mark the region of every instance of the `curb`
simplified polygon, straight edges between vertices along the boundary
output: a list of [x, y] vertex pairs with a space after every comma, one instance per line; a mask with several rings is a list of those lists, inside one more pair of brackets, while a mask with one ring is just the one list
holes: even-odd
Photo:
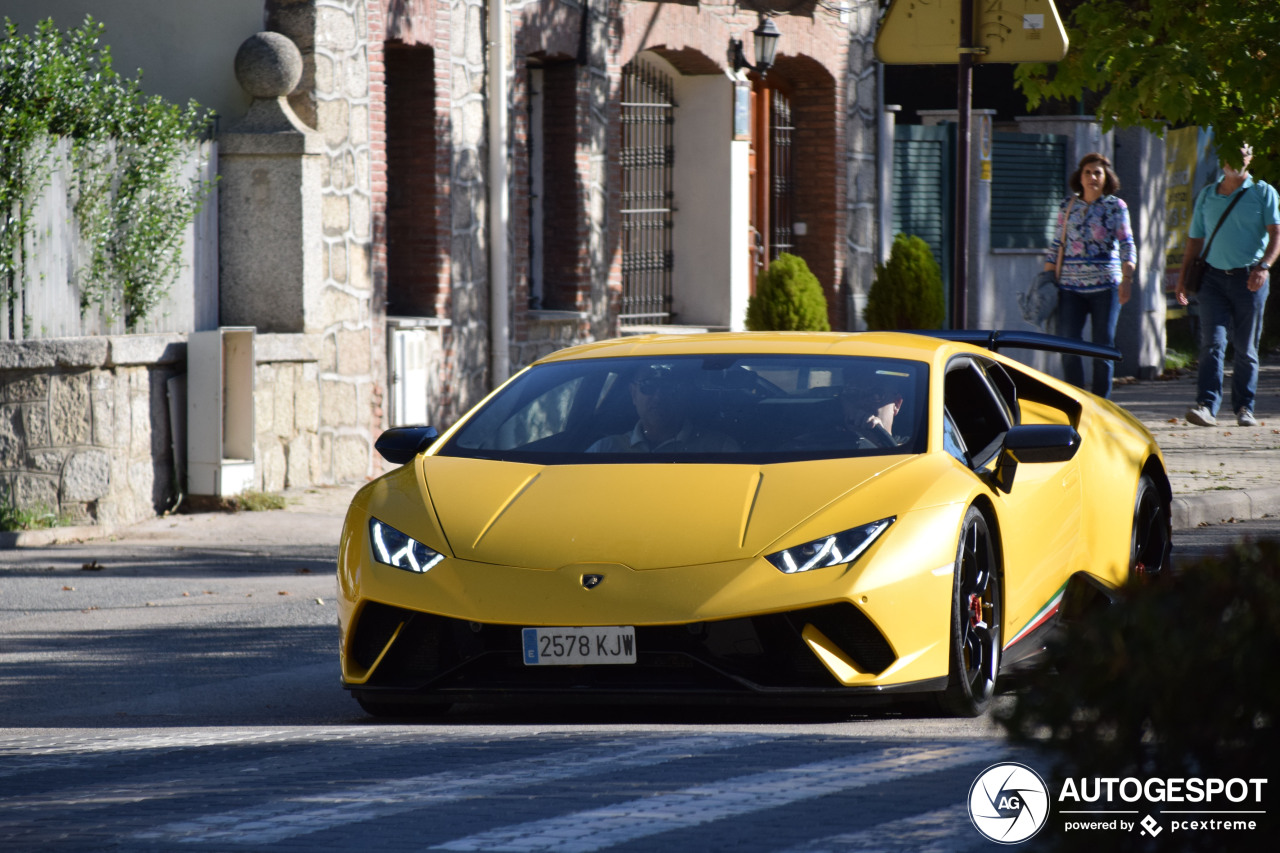
[[1280, 514], [1280, 486], [1250, 490], [1226, 490], [1188, 495], [1174, 496], [1171, 503], [1172, 522], [1175, 529], [1193, 528], [1206, 524], [1215, 524], [1233, 520], [1253, 520]]
[[31, 547], [39, 547], [57, 544], [70, 544], [109, 537], [116, 532], [117, 528], [113, 526], [73, 526], [11, 532], [0, 532], [0, 550]]

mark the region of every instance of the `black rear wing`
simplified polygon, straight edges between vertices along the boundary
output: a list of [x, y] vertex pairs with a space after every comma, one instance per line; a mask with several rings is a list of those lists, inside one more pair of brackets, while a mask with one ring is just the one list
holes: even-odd
[[911, 334], [918, 334], [983, 347], [992, 351], [998, 351], [1003, 348], [1028, 349], [1120, 361], [1124, 356], [1118, 348], [1043, 333], [1013, 330], [905, 330]]

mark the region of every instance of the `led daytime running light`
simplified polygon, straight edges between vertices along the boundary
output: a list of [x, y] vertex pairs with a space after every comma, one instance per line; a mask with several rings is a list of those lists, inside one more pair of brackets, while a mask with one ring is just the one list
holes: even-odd
[[766, 559], [783, 573], [793, 574], [854, 562], [897, 518], [890, 517], [768, 555]]
[[401, 532], [375, 519], [370, 519], [370, 534], [376, 561], [390, 566], [415, 573], [425, 573], [443, 560], [445, 556]]

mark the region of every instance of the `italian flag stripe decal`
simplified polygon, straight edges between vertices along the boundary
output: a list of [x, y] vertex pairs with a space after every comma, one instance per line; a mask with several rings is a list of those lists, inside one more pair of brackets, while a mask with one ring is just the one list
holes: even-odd
[[1066, 588], [1065, 582], [1016, 635], [1012, 637], [1005, 647], [1007, 649], [1018, 642], [1031, 632], [1040, 627], [1058, 611]]

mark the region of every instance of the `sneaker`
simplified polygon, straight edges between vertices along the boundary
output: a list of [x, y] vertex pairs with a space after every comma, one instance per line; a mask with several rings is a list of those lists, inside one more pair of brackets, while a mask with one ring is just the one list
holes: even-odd
[[1206, 406], [1199, 404], [1187, 411], [1185, 416], [1187, 421], [1193, 424], [1201, 426], [1210, 427], [1217, 425], [1217, 421], [1214, 415], [1210, 412]]
[[1242, 427], [1254, 427], [1258, 426], [1258, 422], [1253, 413], [1250, 409], [1243, 407], [1237, 411], [1237, 424]]

